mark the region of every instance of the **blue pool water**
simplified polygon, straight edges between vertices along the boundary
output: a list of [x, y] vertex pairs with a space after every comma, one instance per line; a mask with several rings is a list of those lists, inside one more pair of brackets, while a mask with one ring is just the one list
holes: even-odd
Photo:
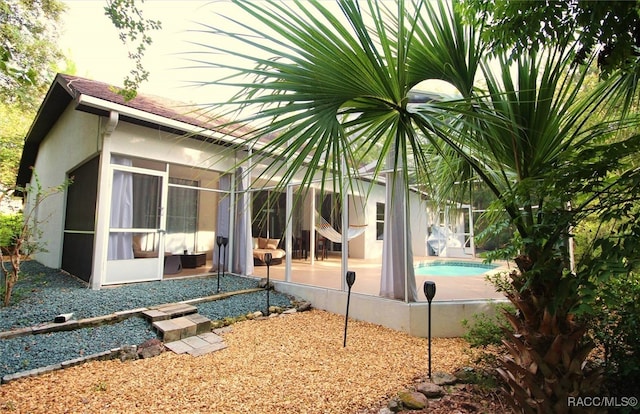
[[455, 262], [447, 261], [445, 262], [440, 262], [424, 263], [420, 264], [415, 267], [415, 276], [422, 276], [427, 275], [434, 276], [472, 276], [481, 275], [499, 266], [479, 263], [461, 262]]

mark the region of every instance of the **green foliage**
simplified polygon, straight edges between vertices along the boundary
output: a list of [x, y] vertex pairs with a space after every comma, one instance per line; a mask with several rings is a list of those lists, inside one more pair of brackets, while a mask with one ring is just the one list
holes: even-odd
[[16, 105], [12, 105], [0, 102], [0, 135], [0, 189], [7, 189], [13, 187], [16, 181], [16, 177], [25, 137], [36, 112], [30, 110], [24, 109]]
[[[136, 0], [107, 0], [107, 6], [104, 7], [105, 13], [119, 32], [119, 37], [124, 45], [133, 44], [137, 43], [134, 51], [129, 51], [129, 57], [135, 64], [135, 68], [131, 70], [129, 75], [124, 79], [124, 88], [116, 91], [128, 100], [135, 98], [140, 84], [148, 79], [149, 73], [143, 66], [142, 62], [147, 46], [152, 45], [152, 38], [148, 33], [153, 30], [157, 30], [161, 29], [161, 22], [143, 17], [142, 11], [136, 4]], [[145, 0], [139, 0], [140, 4]]]
[[4, 214], [0, 212], [0, 247], [5, 247], [13, 245], [19, 236], [21, 232], [23, 222], [23, 218], [22, 213]]
[[106, 392], [108, 389], [107, 383], [103, 381], [99, 381], [93, 385], [93, 391], [98, 392]]
[[574, 57], [578, 62], [583, 63], [588, 55], [598, 46], [603, 46], [598, 55], [598, 64], [603, 73], [610, 73], [619, 68], [630, 70], [637, 61], [636, 47], [640, 39], [640, 33], [637, 29], [637, 23], [640, 6], [637, 1], [601, 1], [585, 0], [548, 2], [538, 1], [471, 0], [465, 0], [464, 4], [475, 19], [479, 13], [488, 23], [483, 34], [493, 50], [506, 50], [511, 52], [514, 57], [527, 50], [538, 49], [543, 45], [579, 33], [580, 37], [576, 41], [581, 44]]
[[62, 54], [56, 44], [60, 25], [60, 18], [65, 8], [62, 2], [55, 0], [0, 0], [0, 102], [20, 105], [20, 107], [34, 109], [39, 102], [55, 73], [55, 64], [62, 59]]
[[477, 247], [487, 250], [483, 253], [483, 257], [489, 262], [497, 260], [508, 260], [514, 257], [522, 246], [522, 242], [514, 230], [510, 220], [503, 213], [501, 219], [493, 219], [485, 213], [480, 218], [476, 227], [479, 231], [476, 235]]
[[[3, 296], [3, 306], [9, 306], [14, 288], [18, 281], [20, 276], [21, 263], [24, 256], [28, 257], [31, 254], [38, 251], [46, 251], [46, 246], [40, 242], [40, 238], [41, 232], [39, 228], [43, 221], [37, 217], [36, 213], [39, 205], [48, 198], [65, 190], [67, 186], [71, 184], [71, 180], [66, 180], [62, 185], [47, 188], [43, 188], [38, 178], [38, 175], [34, 173], [33, 178], [33, 183], [22, 190], [26, 197], [30, 199], [29, 207], [23, 213], [23, 218], [19, 229], [12, 237], [13, 241], [8, 249], [3, 249], [0, 256], [0, 271], [4, 284], [2, 292]], [[5, 263], [5, 256], [9, 257], [8, 263]]]
[[512, 305], [504, 303], [493, 304], [493, 310], [489, 315], [485, 313], [477, 313], [472, 316], [472, 321], [464, 319], [461, 323], [467, 330], [463, 337], [472, 347], [486, 347], [490, 345], [501, 345], [504, 338], [505, 329], [512, 332], [504, 313], [515, 314], [515, 309]]
[[610, 390], [614, 390], [622, 395], [638, 395], [640, 391], [640, 273], [633, 272], [628, 275], [610, 279], [597, 286], [601, 294], [596, 303], [598, 311], [593, 319], [593, 333], [597, 342], [604, 350], [606, 361], [606, 384]]
[[[640, 238], [640, 204], [627, 208], [621, 205], [621, 210], [607, 211], [605, 217], [611, 218], [597, 227], [589, 226], [587, 236], [580, 239], [592, 246], [590, 255], [584, 253], [579, 271], [589, 277], [589, 283], [583, 286], [581, 292], [585, 300], [579, 311], [589, 315], [590, 326], [594, 339], [604, 352], [605, 362], [605, 383], [609, 389], [619, 395], [637, 395], [640, 390], [640, 246], [637, 242]], [[636, 186], [635, 194], [639, 193]]]

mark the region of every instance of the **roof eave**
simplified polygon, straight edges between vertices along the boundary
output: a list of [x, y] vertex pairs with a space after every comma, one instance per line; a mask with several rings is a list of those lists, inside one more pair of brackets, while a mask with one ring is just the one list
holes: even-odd
[[[73, 99], [73, 92], [67, 88], [59, 74], [55, 79], [38, 111], [26, 136], [16, 181], [17, 188], [23, 188], [30, 182], [32, 175], [32, 168], [35, 163], [39, 147], [49, 131]], [[22, 195], [20, 191], [18, 195]]]
[[108, 116], [109, 112], [114, 111], [120, 113], [120, 119], [131, 123], [149, 127], [161, 128], [166, 131], [179, 135], [185, 135], [192, 138], [214, 142], [224, 145], [238, 145], [243, 143], [244, 141], [238, 138], [211, 130], [137, 109], [84, 94], [80, 94], [76, 99], [76, 109], [92, 113], [103, 116]]

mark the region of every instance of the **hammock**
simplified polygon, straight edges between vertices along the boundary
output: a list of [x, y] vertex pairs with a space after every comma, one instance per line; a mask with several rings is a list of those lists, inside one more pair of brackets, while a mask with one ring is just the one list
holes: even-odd
[[[342, 234], [333, 228], [322, 216], [318, 214], [315, 228], [322, 236], [328, 239], [333, 242], [338, 243], [342, 243]], [[347, 232], [347, 239], [350, 240], [358, 236], [363, 233], [366, 229], [367, 225], [350, 225]]]

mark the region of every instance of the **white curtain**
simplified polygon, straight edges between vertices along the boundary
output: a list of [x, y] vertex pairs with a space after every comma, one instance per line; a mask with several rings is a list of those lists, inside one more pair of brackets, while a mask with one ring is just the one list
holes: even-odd
[[[417, 292], [413, 262], [410, 227], [408, 219], [408, 195], [404, 181], [402, 169], [386, 173], [386, 193], [383, 250], [380, 296], [384, 297], [412, 302], [417, 301]], [[387, 169], [393, 169], [393, 155], [390, 156], [387, 162]]]
[[246, 191], [250, 185], [250, 175], [246, 168], [239, 167], [236, 172], [237, 192], [235, 228], [234, 239], [234, 255], [233, 272], [240, 274], [249, 275], [253, 273], [254, 269], [251, 226], [251, 199], [250, 194]]
[[[132, 174], [128, 172], [115, 170], [113, 174], [110, 223], [110, 228], [132, 228], [133, 222], [133, 185]], [[132, 233], [116, 232], [109, 232], [108, 255], [108, 260], [125, 260], [134, 258], [132, 238]], [[122, 157], [112, 156], [111, 163], [128, 166], [132, 166], [132, 160]]]

